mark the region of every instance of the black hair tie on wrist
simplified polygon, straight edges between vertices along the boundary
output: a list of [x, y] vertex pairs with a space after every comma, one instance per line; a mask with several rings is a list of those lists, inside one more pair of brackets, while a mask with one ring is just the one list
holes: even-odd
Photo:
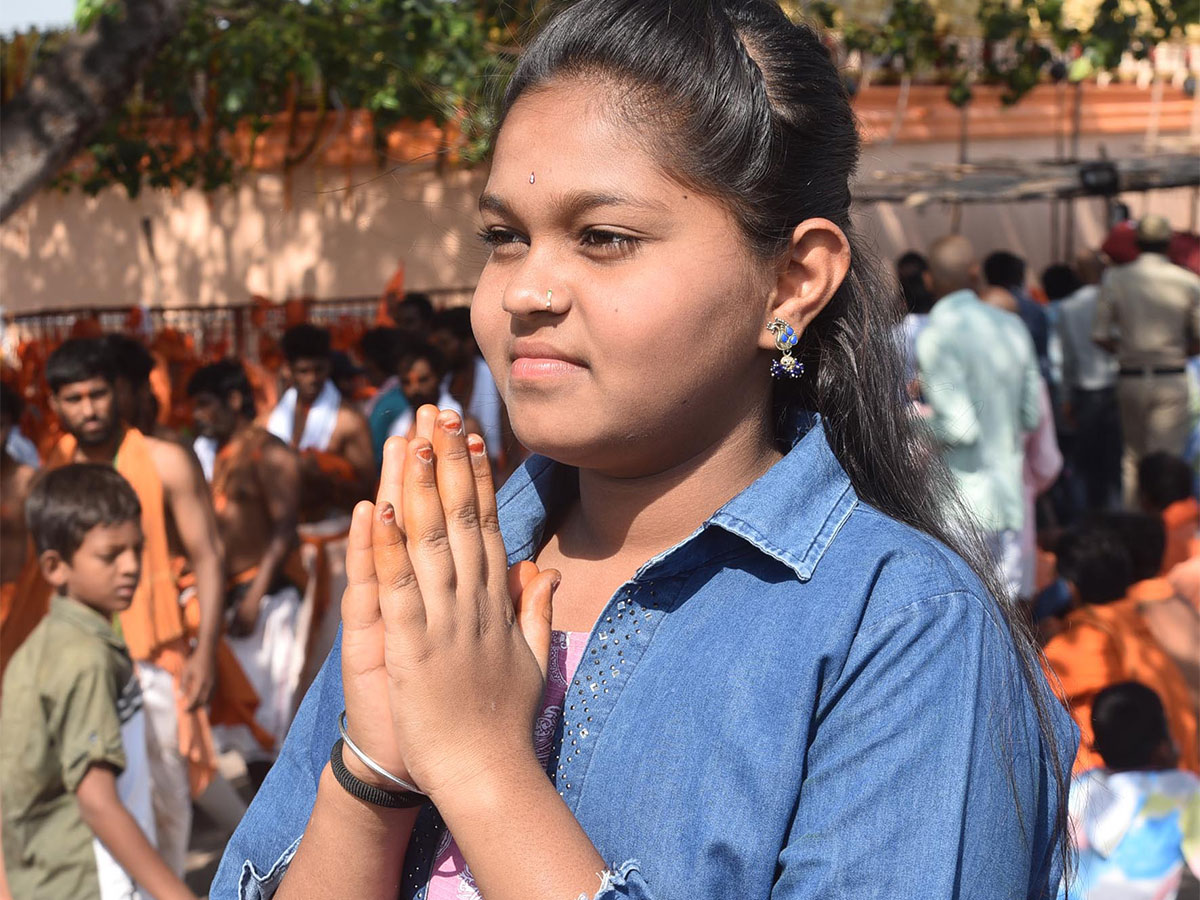
[[397, 792], [384, 791], [357, 778], [345, 766], [342, 754], [344, 742], [340, 737], [334, 744], [330, 756], [330, 762], [333, 775], [340, 786], [355, 798], [379, 807], [392, 809], [415, 808], [421, 806], [430, 799], [426, 796], [418, 793], [401, 791]]

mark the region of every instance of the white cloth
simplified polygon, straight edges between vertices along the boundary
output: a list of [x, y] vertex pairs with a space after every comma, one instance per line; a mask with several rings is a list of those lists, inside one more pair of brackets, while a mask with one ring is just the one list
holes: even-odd
[[[152, 799], [147, 746], [147, 723], [142, 692], [135, 678], [118, 702], [118, 712], [121, 722], [121, 734], [126, 760], [125, 769], [116, 777], [116, 790], [121, 803], [134, 819], [152, 845], [157, 842]], [[97, 838], [92, 838], [101, 900], [153, 900], [148, 895], [140, 892], [132, 879]]]
[[1100, 348], [1092, 339], [1093, 327], [1099, 290], [1096, 285], [1085, 285], [1056, 304], [1057, 334], [1061, 341], [1063, 384], [1069, 389], [1100, 390], [1112, 387], [1117, 379], [1117, 363], [1115, 357]]
[[18, 425], [10, 431], [5, 447], [7, 453], [18, 462], [36, 469], [40, 469], [41, 461], [35, 444], [21, 432]]
[[[414, 422], [415, 412], [410, 404], [397, 418], [392, 425], [388, 437], [407, 437], [408, 433]], [[444, 384], [438, 402], [439, 410], [451, 410], [463, 416], [463, 410], [461, 406], [448, 391]]]
[[1019, 317], [983, 303], [973, 291], [965, 290], [951, 293], [936, 302], [927, 325], [917, 338], [917, 355], [923, 395], [932, 412], [927, 421], [968, 508], [983, 532], [1020, 530], [1025, 518], [1022, 478], [1025, 433], [1034, 430], [1040, 422], [1042, 378], [1030, 332]]
[[[291, 722], [296, 691], [304, 661], [304, 646], [298, 635], [298, 627], [301, 597], [297, 588], [290, 585], [264, 597], [254, 632], [244, 637], [227, 636], [227, 641], [259, 699], [255, 721], [276, 739], [276, 750], [281, 746]], [[220, 751], [236, 750], [248, 761], [274, 757], [265, 752], [244, 725], [234, 726], [217, 726], [212, 729]]]
[[503, 404], [490, 369], [482, 357], [477, 355], [474, 360], [475, 370], [474, 385], [470, 401], [465, 412], [479, 423], [481, 428], [489, 456], [493, 459], [498, 458], [503, 448], [503, 438], [501, 430]]
[[1026, 435], [1023, 480], [1025, 507], [1025, 520], [1020, 532], [1021, 580], [1020, 596], [1024, 599], [1032, 598], [1036, 585], [1037, 555], [1036, 530], [1036, 499], [1054, 484], [1062, 470], [1064, 461], [1059, 447], [1048, 387], [1043, 383], [1041, 390], [1042, 418], [1037, 428]]
[[1020, 595], [1022, 584], [1022, 557], [1020, 547], [1020, 532], [1016, 530], [1003, 530], [984, 533], [984, 542], [1005, 592], [1005, 599], [1013, 603]]
[[904, 361], [905, 385], [911, 384], [918, 376], [917, 351], [917, 339], [929, 322], [929, 314], [908, 313], [897, 326], [896, 336]]
[[[331, 380], [327, 380], [308, 413], [300, 440], [296, 445], [299, 450], [314, 449], [320, 451], [327, 450], [335, 429], [342, 396]], [[288, 444], [292, 444], [296, 409], [298, 400], [297, 390], [293, 387], [287, 390], [269, 416], [267, 430]]]
[[191, 828], [192, 810], [187, 760], [180, 754], [174, 678], [165, 669], [143, 661], [137, 661], [135, 669], [143, 697], [146, 726], [146, 748], [158, 852], [168, 867], [179, 876], [183, 876]]
[[193, 440], [193, 449], [203, 471], [206, 481], [211, 483], [215, 467], [215, 463], [219, 448], [216, 440], [210, 437], [198, 436]]

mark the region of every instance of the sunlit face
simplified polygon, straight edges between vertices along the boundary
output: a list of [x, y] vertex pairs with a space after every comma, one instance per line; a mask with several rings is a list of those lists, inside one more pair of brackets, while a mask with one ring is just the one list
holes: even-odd
[[64, 430], [71, 434], [84, 446], [100, 446], [114, 437], [119, 421], [113, 385], [104, 378], [97, 377], [65, 385], [52, 396], [51, 402]]
[[99, 525], [88, 531], [79, 547], [68, 562], [51, 550], [41, 556], [42, 572], [53, 587], [64, 591], [70, 596], [103, 613], [109, 614], [127, 609], [131, 603], [139, 581], [142, 563], [143, 537], [140, 522], [135, 520], [114, 525]]
[[654, 146], [654, 135], [640, 136], [608, 110], [607, 95], [596, 87], [572, 79], [523, 96], [512, 109], [499, 136], [490, 177], [479, 206], [490, 254], [471, 306], [474, 332], [504, 398], [517, 437], [529, 448], [567, 463], [626, 475], [659, 471], [699, 453], [753, 416], [765, 417], [769, 402], [769, 359], [758, 346], [766, 299], [775, 281], [775, 269], [752, 255], [726, 206], [672, 180], [642, 145]]
[[328, 360], [301, 358], [292, 363], [290, 367], [293, 381], [296, 387], [299, 400], [304, 403], [309, 404], [313, 403], [318, 397], [330, 375], [331, 365]]
[[410, 406], [414, 409], [426, 404], [437, 405], [440, 395], [440, 384], [436, 371], [427, 359], [417, 358], [401, 368], [401, 388]]

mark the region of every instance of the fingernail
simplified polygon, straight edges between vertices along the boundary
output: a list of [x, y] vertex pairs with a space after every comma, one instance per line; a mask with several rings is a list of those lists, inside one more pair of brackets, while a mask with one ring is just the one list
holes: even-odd
[[462, 433], [462, 420], [456, 417], [449, 419], [443, 419], [440, 424], [443, 430], [448, 434], [455, 435]]
[[379, 518], [382, 523], [387, 524], [392, 524], [395, 520], [395, 510], [392, 504], [388, 502], [384, 502], [379, 509]]
[[471, 435], [467, 440], [467, 446], [470, 453], [477, 456], [483, 455], [485, 451], [485, 444], [482, 438], [477, 435]]
[[415, 455], [423, 462], [428, 463], [432, 463], [434, 454], [431, 446], [422, 446], [415, 451]]
[[555, 590], [561, 583], [562, 578], [561, 574], [556, 572], [552, 577], [551, 590]]

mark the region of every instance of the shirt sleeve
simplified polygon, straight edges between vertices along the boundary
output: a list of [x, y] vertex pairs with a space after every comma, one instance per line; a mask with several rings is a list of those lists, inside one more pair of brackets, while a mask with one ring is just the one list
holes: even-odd
[[121, 772], [125, 768], [126, 759], [117, 707], [120, 691], [116, 674], [103, 652], [82, 651], [77, 648], [77, 652], [69, 655], [74, 661], [56, 690], [48, 720], [48, 727], [57, 744], [61, 775], [65, 788], [74, 793], [90, 766], [106, 763]]
[[944, 345], [932, 324], [919, 335], [917, 342], [917, 359], [922, 392], [932, 412], [928, 423], [937, 441], [945, 446], [960, 446], [973, 444], [979, 439], [981, 428], [978, 416], [966, 389], [967, 377], [953, 348]]
[[1058, 444], [1048, 387], [1043, 383], [1038, 384], [1041, 408], [1041, 420], [1036, 428], [1026, 439], [1026, 470], [1032, 477], [1032, 483], [1036, 493], [1040, 494], [1052, 486], [1062, 470], [1064, 461]]
[[1113, 287], [1108, 279], [1103, 279], [1098, 292], [1093, 321], [1091, 337], [1094, 342], [1105, 342], [1113, 340], [1115, 336], [1116, 316], [1115, 303], [1113, 295]]
[[[1047, 389], [1039, 368], [1034, 354], [1030, 353], [1027, 357], [1024, 364], [1021, 404], [1021, 423], [1026, 433], [1035, 431], [1042, 422], [1043, 414], [1042, 395]], [[1034, 349], [1030, 343], [1030, 350]]]
[[[1062, 866], [1048, 827], [1057, 801], [1056, 777], [1007, 630], [992, 607], [971, 593], [956, 592], [915, 602], [861, 627], [842, 670], [822, 692], [798, 807], [779, 861], [779, 875], [770, 900], [836, 900], [856, 896], [988, 898], [1053, 896]], [[1073, 733], [1064, 715], [1056, 718], [1058, 768], [1066, 778], [1074, 751]]]

